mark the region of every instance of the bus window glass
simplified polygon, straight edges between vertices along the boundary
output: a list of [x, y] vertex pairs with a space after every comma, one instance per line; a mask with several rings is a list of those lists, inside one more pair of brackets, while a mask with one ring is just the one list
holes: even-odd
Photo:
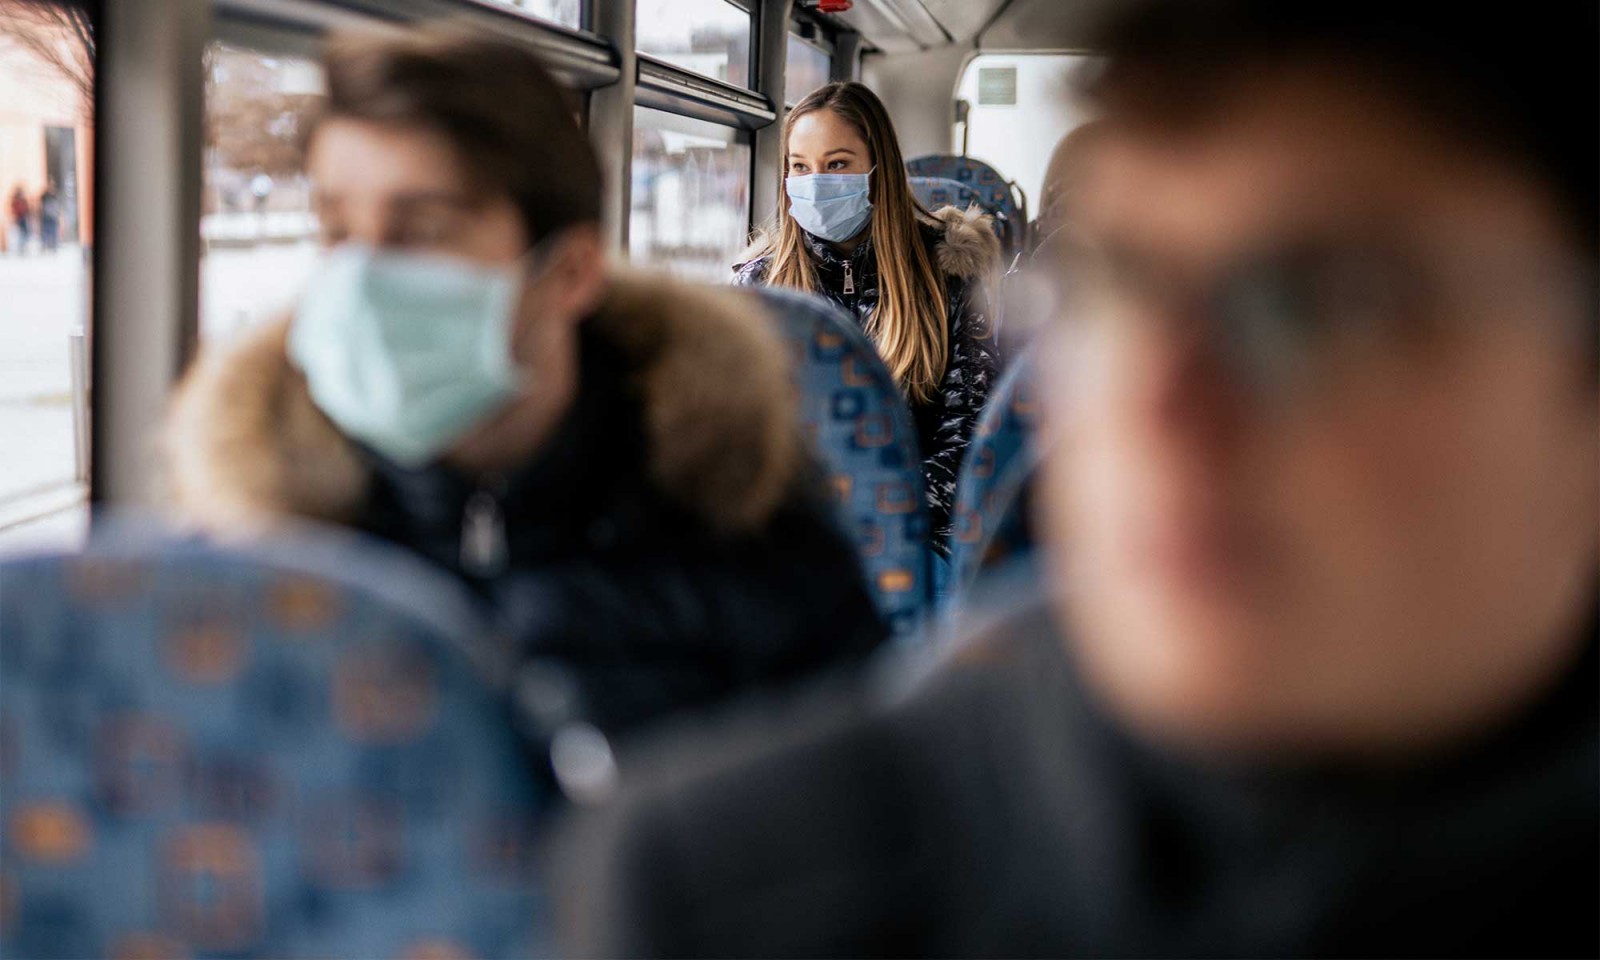
[[202, 194], [201, 335], [225, 336], [282, 314], [310, 268], [316, 251], [317, 226], [312, 212], [310, 184], [302, 174], [300, 148], [304, 125], [323, 96], [321, 67], [313, 61], [214, 44], [209, 48], [207, 68], [204, 181]]
[[[967, 154], [984, 161], [1023, 187], [1031, 204], [1037, 200], [1052, 150], [1062, 137], [1086, 118], [1070, 98], [1071, 83], [1076, 71], [1093, 58], [1080, 55], [1015, 55], [983, 54], [971, 60], [958, 87], [958, 96], [970, 103]], [[952, 152], [961, 153], [961, 129], [955, 127]]]
[[636, 108], [632, 180], [632, 205], [629, 230], [629, 252], [635, 260], [667, 268], [685, 277], [720, 282], [731, 280], [731, 265], [746, 242], [748, 230], [751, 147], [734, 129], [646, 108]]
[[542, 19], [574, 28], [582, 28], [582, 0], [490, 0], [492, 2], [522, 10]]
[[90, 253], [95, 230], [91, 205], [95, 30], [82, 5], [0, 3], [0, 304], [0, 533], [0, 548], [43, 543], [66, 545], [81, 539], [86, 529], [85, 496], [89, 471], [89, 387]]
[[638, 51], [703, 75], [743, 87], [750, 85], [750, 48], [752, 25], [749, 13], [723, 0], [637, 0], [636, 31]]
[[831, 58], [827, 53], [796, 35], [790, 33], [787, 44], [787, 58], [785, 80], [785, 103], [790, 106], [797, 103], [813, 90], [829, 82], [831, 67]]

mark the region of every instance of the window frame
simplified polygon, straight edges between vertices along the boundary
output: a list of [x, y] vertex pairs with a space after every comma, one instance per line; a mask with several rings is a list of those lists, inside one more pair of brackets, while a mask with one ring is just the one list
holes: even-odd
[[[749, 151], [750, 161], [747, 169], [748, 179], [745, 194], [745, 231], [747, 236], [753, 228], [755, 181], [755, 128], [744, 125], [738, 125], [683, 110], [667, 110], [636, 99], [632, 110], [648, 109], [672, 116], [676, 116], [724, 128], [728, 131], [728, 142], [743, 146]], [[634, 144], [630, 143], [628, 161], [628, 172], [631, 181], [633, 171]], [[631, 234], [622, 253], [631, 257]], [[695, 77], [701, 76], [690, 73]]]
[[[786, 40], [790, 39], [812, 47], [826, 56], [829, 64], [828, 77], [833, 78], [836, 70], [835, 58], [836, 54], [836, 43], [824, 26], [816, 21], [791, 16]], [[817, 37], [808, 39], [802, 32], [804, 25], [810, 25]], [[787, 101], [787, 90], [785, 90], [784, 112], [795, 105]], [[786, 57], [786, 79], [789, 72], [789, 65]]]
[[[582, 30], [545, 20], [521, 9], [484, 0], [211, 0], [214, 18], [211, 38], [234, 45], [281, 55], [315, 55], [327, 30], [357, 24], [389, 23], [399, 25], [420, 20], [447, 17], [466, 20], [536, 47], [559, 80], [580, 97], [586, 127], [591, 123], [596, 105], [595, 91], [619, 83], [624, 61], [615, 38], [592, 31], [600, 4], [630, 4], [630, 15], [637, 15], [637, 0], [582, 0]], [[781, 116], [776, 97], [760, 90], [760, 42], [767, 5], [763, 0], [719, 0], [750, 16], [750, 88], [733, 85], [633, 50], [633, 95], [629, 108], [644, 107], [726, 126], [748, 133], [773, 125]], [[819, 20], [808, 19], [831, 47], [830, 29]], [[632, 137], [624, 149], [626, 169], [631, 173]], [[750, 174], [753, 183], [760, 171], [753, 150]], [[754, 228], [754, 200], [747, 214], [747, 228]], [[792, 15], [784, 29], [797, 21]]]
[[[127, 110], [140, 90], [151, 89], [146, 61], [124, 38], [106, 36], [97, 70], [96, 110], [103, 132], [95, 141], [97, 243], [92, 267], [91, 328], [97, 331], [91, 368], [93, 408], [91, 501], [104, 504], [143, 503], [150, 480], [141, 451], [171, 388], [196, 354], [200, 340], [199, 291], [199, 207], [203, 185], [200, 119], [203, 113], [200, 56], [211, 41], [282, 56], [318, 55], [327, 30], [361, 24], [396, 24], [443, 18], [475, 24], [537, 49], [563, 84], [577, 95], [586, 121], [644, 107], [726, 126], [751, 147], [746, 227], [763, 203], [761, 157], [770, 147], [783, 93], [763, 89], [762, 49], [774, 30], [788, 31], [790, 23], [766, 23], [773, 11], [790, 9], [782, 0], [721, 0], [750, 15], [750, 88], [736, 87], [618, 47], [633, 44], [634, 0], [581, 0], [581, 28], [568, 27], [490, 0], [151, 0], [153, 10], [181, 36], [158, 66], [159, 113], [176, 119], [175, 125], [105, 121], [111, 102]], [[131, 172], [111, 176], [112, 152], [132, 143], [137, 153], [178, 150], [185, 163], [170, 175], [171, 189], [139, 190]], [[177, 298], [180, 308], [137, 307], [151, 270], [139, 265], [177, 263], [180, 269], [158, 284], [162, 297]], [[621, 172], [631, 176], [633, 146], [631, 133], [622, 145]], [[624, 104], [595, 94], [616, 86], [631, 91]], [[595, 31], [596, 23], [619, 24], [611, 37]], [[812, 20], [830, 46], [834, 38], [822, 20]], [[108, 18], [100, 3], [90, 4], [100, 25]], [[152, 235], [148, 224], [167, 224]]]
[[[473, 24], [536, 48], [559, 81], [575, 90], [588, 90], [616, 83], [621, 74], [620, 58], [613, 43], [598, 34], [547, 21], [519, 8], [477, 0], [288, 0], [213, 0], [213, 39], [270, 52], [304, 55], [317, 52], [323, 34], [332, 28], [364, 24], [405, 24], [424, 20], [447, 19]], [[594, 0], [583, 0], [582, 20], [592, 24]]]
[[[758, 97], [759, 44], [761, 11], [758, 5], [747, 0], [715, 0], [739, 10], [748, 16], [750, 25], [747, 40], [747, 74], [751, 82], [749, 86], [742, 87], [684, 68], [638, 49], [636, 30], [635, 53], [641, 66], [647, 61], [659, 67], [721, 87], [750, 94]], [[638, 7], [637, 0], [625, 0], [634, 4], [634, 14], [636, 19]]]
[[[761, 47], [766, 7], [762, 0], [721, 0], [747, 13], [750, 21], [749, 64], [750, 88], [736, 86], [672, 64], [635, 49], [635, 88], [630, 110], [645, 108], [705, 121], [739, 131], [740, 141], [750, 146], [749, 189], [746, 194], [745, 229], [747, 234], [754, 228], [756, 213], [755, 197], [759, 166], [756, 135], [775, 124], [780, 117], [775, 98], [761, 89]], [[630, 135], [626, 150], [626, 178], [631, 184], [633, 149], [630, 118]], [[619, 253], [631, 257], [630, 244], [625, 235]], [[637, 15], [636, 0], [588, 0], [592, 2], [629, 2]]]

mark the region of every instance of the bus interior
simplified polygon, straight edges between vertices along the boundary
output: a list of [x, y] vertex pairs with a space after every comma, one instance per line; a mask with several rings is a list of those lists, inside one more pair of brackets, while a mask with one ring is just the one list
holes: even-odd
[[[502, 809], [532, 795], [598, 808], [619, 790], [614, 743], [574, 705], [584, 701], [562, 668], [524, 664], [477, 607], [398, 560], [313, 530], [253, 545], [196, 538], [166, 522], [165, 428], [180, 384], [212, 350], [249, 339], [290, 315], [326, 252], [304, 145], [328, 93], [323, 46], [330, 34], [365, 29], [396, 35], [441, 22], [533, 52], [561, 87], [600, 168], [599, 234], [610, 265], [665, 277], [695, 303], [722, 304], [757, 239], [787, 211], [784, 117], [814, 89], [844, 80], [863, 83], [888, 111], [914, 198], [927, 211], [953, 206], [994, 235], [987, 301], [999, 358], [954, 483], [947, 540], [936, 544], [919, 444], [931, 431], [907, 401], [901, 374], [847, 314], [801, 294], [765, 289], [747, 303], [785, 355], [817, 484], [883, 630], [885, 652], [916, 662], [892, 683], [891, 701], [952, 662], [986, 666], [984, 647], [955, 644], [1015, 612], [1050, 570], [1033, 495], [1049, 450], [1040, 410], [1057, 354], [1032, 346], [1030, 328], [1059, 305], [1028, 262], [1040, 245], [1058, 145], [1095, 118], [1081, 89], [1108, 59], [1095, 31], [1125, 0], [0, 0], [0, 692], [0, 956], [256, 956], [260, 943], [233, 938], [239, 926], [308, 922], [282, 942], [311, 955], [458, 957], [502, 949], [552, 951], [547, 931], [499, 923], [505, 916], [554, 917], [543, 895], [503, 878], [543, 869], [544, 835]], [[1467, 482], [1388, 501], [1364, 483], [1398, 461], [1420, 476], [1447, 442], [1385, 445], [1357, 431], [1315, 448], [1297, 481], [1341, 505], [1371, 494], [1398, 540], [1468, 502]], [[1162, 308], [1233, 310], [1245, 322], [1274, 310], [1391, 309], [1390, 286], [1351, 306], [1300, 278], [1289, 255], [1244, 263], [1241, 284], [1192, 296], [1174, 279]], [[294, 864], [273, 845], [281, 797], [348, 781], [389, 791], [403, 816], [348, 803], [309, 811]], [[1106, 940], [1117, 948], [1218, 953], [1371, 946], [1367, 940], [1274, 939], [1308, 915], [1289, 909], [1254, 942], [1183, 926], [1195, 939]], [[1367, 585], [1493, 542], [1464, 536], [1426, 554], [1331, 554], [1327, 568]], [[425, 937], [398, 949], [385, 936], [452, 910], [493, 933], [471, 947]], [[785, 588], [728, 602], [734, 621], [798, 604], [833, 571], [794, 569]], [[1269, 321], [1231, 341], [1268, 380], [1312, 348], [1271, 337]], [[1486, 833], [1465, 819], [1371, 841], [1371, 863], [1414, 840], [1464, 851]], [[478, 527], [480, 486], [461, 521], [460, 563], [501, 570], [506, 536]], [[161, 850], [161, 874], [146, 872], [166, 797], [180, 795], [204, 815]], [[1270, 571], [1272, 564], [1230, 541], [1170, 564]], [[147, 930], [116, 943], [92, 939], [89, 929], [137, 930], [140, 911], [178, 920], [190, 941]], [[1373, 403], [1370, 423], [1445, 421], [1448, 400], [1403, 411]], [[403, 833], [424, 869], [407, 885], [380, 884]], [[1545, 525], [1552, 545], [1595, 533], [1592, 460], [1585, 519]], [[656, 617], [643, 594], [596, 600], [625, 621]], [[1584, 787], [1591, 817], [1575, 848], [1594, 878], [1592, 761]], [[82, 811], [38, 800], [65, 783], [91, 797]], [[802, 861], [828, 844], [779, 843], [788, 825], [758, 835]], [[284, 470], [335, 471], [285, 441]], [[718, 455], [733, 462], [768, 439], [735, 433]], [[1141, 855], [1204, 859], [1161, 834]], [[282, 779], [252, 778], [251, 751], [272, 752]], [[1299, 905], [1261, 872], [1249, 897]], [[1095, 490], [1108, 503], [1149, 491], [1136, 480]], [[1173, 505], [1224, 497], [1200, 476]], [[259, 738], [231, 705], [284, 723]], [[523, 769], [529, 723], [548, 771]], [[235, 739], [204, 756], [185, 745], [222, 731]], [[1190, 661], [1140, 650], [1152, 675]], [[877, 822], [868, 849], [917, 825]], [[1434, 610], [1493, 592], [1451, 587]], [[1155, 623], [1169, 608], [1132, 603], [1131, 620]], [[1237, 822], [1278, 829], [1267, 802]], [[800, 789], [775, 773], [773, 811]], [[1348, 890], [1304, 894], [1335, 913]], [[434, 641], [479, 631], [467, 654]], [[1345, 659], [1330, 654], [1318, 669], [1338, 684]], [[1508, 469], [1494, 476], [1505, 495], [1526, 491]], [[1594, 262], [1573, 270], [1593, 304]], [[662, 431], [686, 436], [707, 429], [691, 417]], [[462, 795], [503, 804], [451, 813]], [[1271, 687], [1279, 660], [1249, 661]], [[708, 375], [684, 393], [715, 394], [723, 385]], [[1567, 593], [1593, 591], [1593, 564]], [[1240, 608], [1270, 616], [1278, 595]], [[1328, 840], [1316, 857], [1356, 856]], [[257, 418], [288, 423], [296, 411], [272, 409]], [[426, 764], [405, 751], [428, 736]], [[73, 911], [87, 889], [95, 920]], [[439, 851], [470, 850], [468, 869]], [[708, 485], [701, 500], [739, 496]]]

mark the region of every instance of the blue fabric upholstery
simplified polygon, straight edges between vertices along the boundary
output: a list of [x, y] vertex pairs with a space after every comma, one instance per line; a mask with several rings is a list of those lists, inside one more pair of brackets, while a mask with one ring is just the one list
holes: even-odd
[[952, 595], [959, 594], [984, 567], [1031, 550], [1031, 539], [1025, 514], [1027, 500], [1025, 490], [1037, 458], [1035, 436], [1038, 418], [1038, 403], [1032, 376], [1032, 364], [1024, 356], [998, 381], [973, 435], [958, 484], [952, 545]]
[[[937, 177], [914, 177], [908, 178], [914, 197], [925, 208], [930, 211], [951, 205], [963, 211], [974, 205], [988, 211], [988, 206], [978, 192], [971, 187], [958, 181]], [[1002, 219], [996, 218], [991, 220], [992, 231], [1005, 243], [1010, 235], [1010, 225]]]
[[800, 415], [815, 452], [819, 454], [846, 529], [853, 537], [881, 613], [897, 636], [907, 636], [919, 626], [930, 596], [928, 528], [915, 426], [909, 409], [891, 375], [868, 340], [843, 311], [823, 299], [793, 290], [766, 287], [757, 289], [790, 344], [800, 398]]
[[1004, 178], [992, 167], [982, 161], [967, 157], [937, 154], [914, 158], [906, 163], [908, 173], [915, 178], [940, 178], [955, 181], [972, 190], [981, 206], [996, 217], [1005, 230], [1002, 234], [1008, 256], [1017, 253], [1024, 244], [1028, 213], [1013, 191], [1015, 185]]
[[986, 210], [990, 207], [973, 187], [958, 181], [941, 177], [923, 176], [910, 176], [908, 180], [915, 199], [925, 208], [931, 211], [947, 206], [954, 206], [964, 210], [974, 204]]
[[503, 957], [547, 951], [546, 921], [530, 863], [539, 790], [526, 772], [502, 700], [488, 691], [453, 632], [473, 619], [450, 588], [409, 562], [349, 541], [315, 539], [277, 550], [244, 552], [168, 540], [95, 546], [81, 555], [47, 555], [0, 560], [0, 957]]

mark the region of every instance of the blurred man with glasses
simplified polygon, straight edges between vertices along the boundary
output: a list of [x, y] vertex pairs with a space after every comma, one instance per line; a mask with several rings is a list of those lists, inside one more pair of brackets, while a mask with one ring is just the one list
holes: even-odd
[[917, 683], [829, 694], [720, 750], [663, 755], [673, 773], [611, 805], [578, 851], [587, 876], [573, 936], [579, 947], [626, 954], [987, 955], [1594, 955], [1600, 948], [1600, 761], [1596, 605], [1600, 566], [1600, 378], [1597, 374], [1596, 7], [1591, 1], [1481, 12], [1372, 3], [1172, 2], [1122, 8], [1105, 38], [1106, 66], [1088, 89], [1105, 121], [1049, 280], [1060, 292], [1042, 364], [1054, 440], [1039, 487], [1047, 559], [1038, 602], [1011, 597], [1009, 614]]

